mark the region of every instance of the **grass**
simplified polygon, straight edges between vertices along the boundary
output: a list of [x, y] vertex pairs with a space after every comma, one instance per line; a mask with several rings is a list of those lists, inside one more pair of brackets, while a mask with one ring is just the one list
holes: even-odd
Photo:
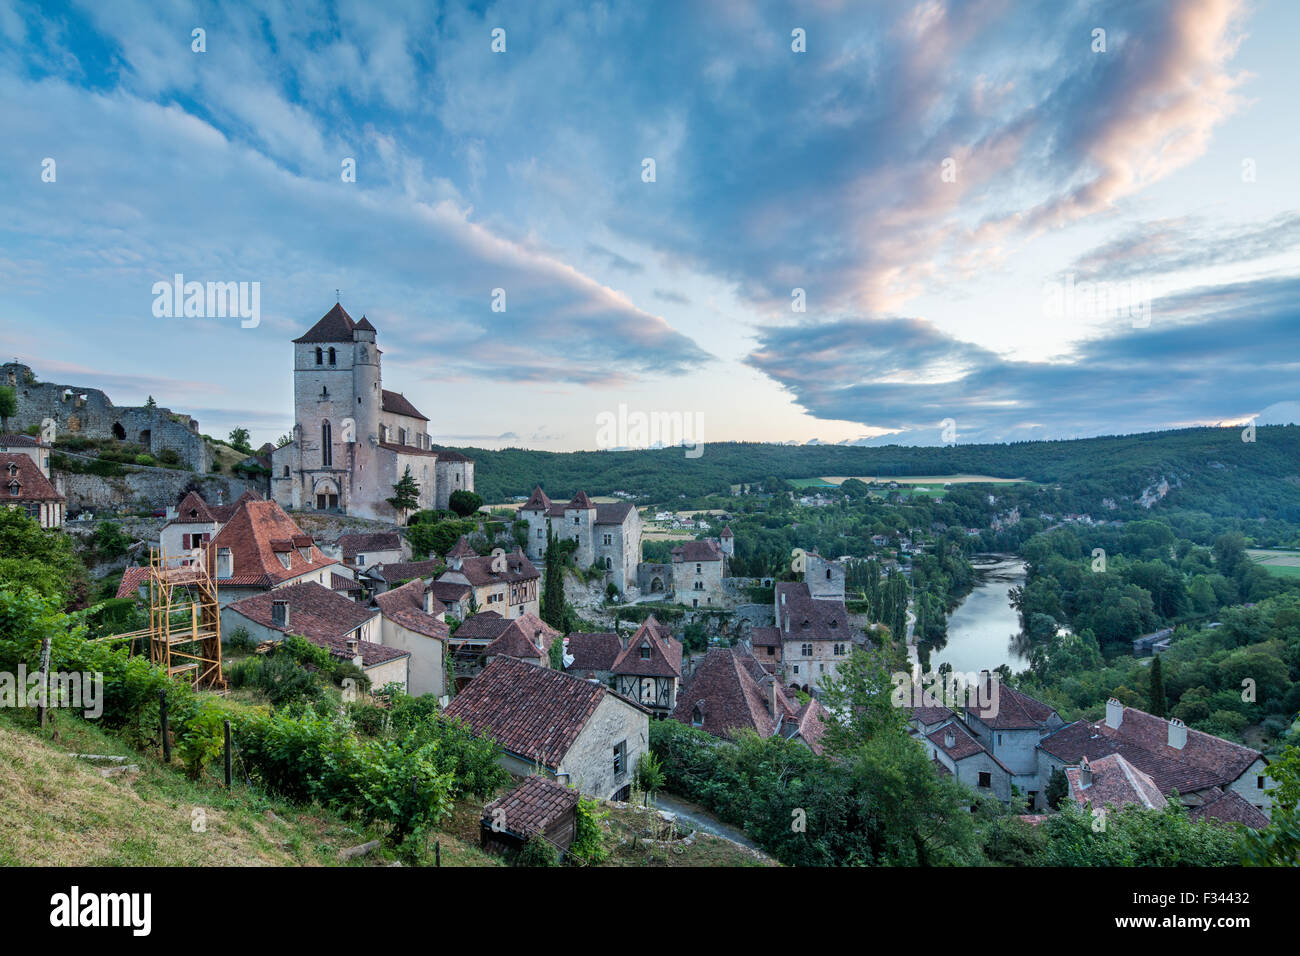
[[1272, 575], [1287, 578], [1300, 578], [1300, 551], [1292, 551], [1277, 549], [1247, 549], [1247, 553], [1254, 562], [1264, 568]]
[[779, 865], [775, 860], [722, 838], [696, 831], [687, 844], [680, 835], [667, 832], [665, 822], [654, 812], [628, 807], [609, 806], [609, 845], [613, 849], [605, 866], [634, 867], [746, 867]]

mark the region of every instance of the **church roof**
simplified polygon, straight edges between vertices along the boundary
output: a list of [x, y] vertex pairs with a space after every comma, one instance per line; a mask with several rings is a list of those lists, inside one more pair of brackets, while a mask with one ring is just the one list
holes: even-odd
[[337, 301], [335, 305], [304, 335], [294, 340], [294, 343], [339, 342], [352, 342], [352, 333], [357, 325]]
[[373, 332], [377, 331], [364, 315], [362, 319], [356, 323], [355, 328], [357, 330]]
[[734, 534], [731, 530], [729, 525], [725, 526], [720, 535], [721, 538], [733, 538]]
[[428, 421], [427, 417], [417, 410], [414, 405], [401, 394], [384, 389], [382, 393], [382, 410], [390, 413], [418, 419]]

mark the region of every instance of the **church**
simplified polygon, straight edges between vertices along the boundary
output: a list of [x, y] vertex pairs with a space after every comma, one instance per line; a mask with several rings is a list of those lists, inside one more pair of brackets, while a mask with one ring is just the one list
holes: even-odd
[[271, 495], [285, 510], [320, 510], [393, 521], [401, 517], [385, 500], [394, 496], [393, 486], [408, 469], [419, 487], [419, 509], [447, 509], [452, 492], [474, 489], [474, 462], [460, 453], [433, 446], [427, 430], [428, 420], [406, 397], [382, 387], [381, 352], [376, 343], [377, 330], [364, 316], [357, 322], [337, 303], [309, 331], [293, 340], [295, 421], [290, 442], [272, 453]]

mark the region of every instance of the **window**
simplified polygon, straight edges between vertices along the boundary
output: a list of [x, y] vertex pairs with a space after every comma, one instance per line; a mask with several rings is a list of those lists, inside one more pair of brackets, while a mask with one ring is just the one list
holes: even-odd
[[332, 346], [328, 351], [328, 362], [331, 366], [336, 364], [336, 351]]
[[612, 534], [603, 534], [603, 541], [604, 545], [608, 546], [612, 544]]
[[826, 580], [830, 580], [832, 576], [831, 568], [827, 568], [826, 571]]
[[283, 465], [283, 478], [290, 478], [290, 465]]
[[613, 770], [616, 778], [624, 774], [626, 767], [626, 740], [620, 742], [613, 748], [614, 752], [614, 763]]
[[799, 666], [798, 664], [794, 664], [792, 669], [794, 674], [799, 674]]
[[702, 591], [704, 587], [702, 581], [698, 580], [694, 582], [694, 589]]
[[640, 647], [640, 658], [643, 660], [648, 660], [651, 656], [651, 650], [648, 643], [643, 643]]
[[1259, 775], [1257, 778], [1257, 789], [1261, 789], [1261, 790], [1265, 788], [1265, 776]]
[[315, 352], [315, 361], [316, 365], [323, 365], [323, 349], [320, 347], [316, 347]]
[[1000, 747], [1003, 743], [1003, 736], [1000, 732], [997, 736], [998, 738], [998, 744]]
[[322, 422], [321, 431], [322, 439], [322, 465], [326, 467], [332, 466], [332, 430], [330, 421], [326, 420]]
[[692, 725], [696, 727], [702, 727], [703, 721], [703, 713], [701, 707], [697, 705], [693, 709], [691, 719]]
[[813, 645], [810, 643], [803, 643], [801, 646], [801, 654], [805, 657], [811, 657], [813, 653]]
[[573, 518], [573, 525], [580, 525], [580, 516], [576, 515]]
[[991, 788], [991, 772], [979, 772], [978, 777], [978, 786], [981, 788]]
[[833, 653], [838, 656], [843, 656], [845, 653], [845, 645], [842, 643], [834, 644]]
[[540, 528], [537, 531], [537, 538], [540, 540], [544, 540], [545, 536], [545, 530]]
[[702, 573], [702, 565], [697, 563], [696, 568], [696, 573], [698, 574]]

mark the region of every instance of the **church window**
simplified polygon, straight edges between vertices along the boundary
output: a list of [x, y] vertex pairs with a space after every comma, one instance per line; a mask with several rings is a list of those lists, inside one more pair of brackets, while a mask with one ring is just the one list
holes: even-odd
[[331, 366], [336, 364], [336, 352], [335, 348], [331, 347], [328, 351], [328, 362]]
[[332, 466], [332, 431], [330, 422], [326, 420], [322, 422], [322, 465], [327, 467]]
[[323, 349], [320, 347], [316, 347], [315, 352], [315, 361], [317, 365], [323, 364]]

